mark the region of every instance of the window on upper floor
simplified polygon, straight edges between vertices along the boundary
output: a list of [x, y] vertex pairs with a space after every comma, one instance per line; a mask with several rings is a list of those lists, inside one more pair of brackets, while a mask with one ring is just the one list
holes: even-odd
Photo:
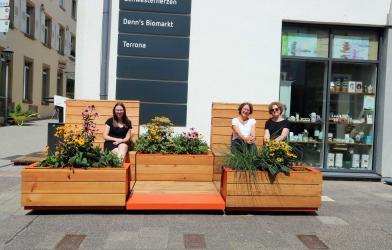
[[49, 47], [50, 47], [51, 41], [52, 24], [51, 21], [50, 17], [49, 17], [45, 15], [44, 32], [44, 44]]
[[72, 0], [72, 7], [71, 14], [73, 19], [76, 19], [77, 13], [77, 0]]
[[58, 35], [59, 52], [60, 54], [64, 54], [64, 50], [65, 38], [65, 34], [64, 27], [60, 26], [59, 27], [59, 37]]
[[71, 56], [75, 57], [76, 49], [76, 37], [73, 35], [71, 35], [71, 53], [70, 51]]
[[64, 5], [65, 7], [64, 2], [66, 1], [62, 0], [59, 0], [59, 4], [60, 8], [65, 9], [65, 8]]
[[27, 3], [26, 8], [26, 29], [25, 33], [31, 37], [34, 37], [35, 17], [35, 10], [34, 5], [32, 5], [29, 3]]

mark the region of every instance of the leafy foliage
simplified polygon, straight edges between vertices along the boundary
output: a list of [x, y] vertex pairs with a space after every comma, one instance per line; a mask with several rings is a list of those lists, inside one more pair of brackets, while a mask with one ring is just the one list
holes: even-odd
[[141, 136], [137, 142], [136, 151], [147, 154], [208, 154], [208, 145], [202, 138], [201, 134], [192, 128], [189, 132], [185, 132], [179, 135], [173, 135], [173, 125], [170, 120], [166, 117], [154, 117], [151, 122], [146, 125], [147, 131]]
[[18, 126], [23, 126], [23, 125], [28, 118], [38, 116], [38, 113], [33, 113], [32, 111], [28, 111], [24, 112], [23, 113], [21, 105], [22, 104], [18, 103], [15, 108], [14, 110], [9, 113], [9, 117], [10, 117], [16, 122]]
[[233, 150], [229, 153], [224, 156], [224, 164], [234, 169], [239, 170], [244, 170], [249, 171], [253, 176], [254, 171], [261, 170], [267, 171], [271, 176], [275, 176], [279, 173], [284, 173], [285, 175], [289, 175], [293, 165], [298, 161], [298, 155], [294, 151], [296, 150], [283, 141], [269, 141], [262, 147], [258, 149], [251, 150], [243, 143], [241, 150]]
[[192, 128], [187, 132], [183, 132], [182, 134], [178, 135], [173, 138], [173, 141], [176, 147], [176, 149], [175, 153], [178, 154], [207, 154], [209, 149], [207, 142], [203, 140], [203, 139], [202, 135], [193, 128]]
[[94, 121], [98, 114], [95, 110], [94, 106], [88, 106], [82, 114], [84, 122], [82, 129], [75, 125], [67, 125], [57, 128], [55, 135], [60, 141], [53, 155], [48, 155], [46, 159], [40, 163], [40, 166], [46, 166], [56, 168], [73, 167], [77, 168], [104, 167], [122, 167], [122, 160], [116, 155], [111, 152], [102, 151], [98, 146], [94, 147], [93, 143], [95, 139], [95, 123]]

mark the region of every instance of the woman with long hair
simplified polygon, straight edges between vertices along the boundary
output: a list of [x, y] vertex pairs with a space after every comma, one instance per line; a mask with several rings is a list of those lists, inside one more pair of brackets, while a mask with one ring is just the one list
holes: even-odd
[[106, 125], [103, 133], [103, 137], [105, 141], [104, 146], [104, 150], [111, 151], [120, 156], [123, 160], [126, 155], [130, 146], [130, 142], [132, 125], [126, 114], [126, 110], [124, 104], [120, 102], [117, 102], [113, 109], [113, 116], [106, 121]]

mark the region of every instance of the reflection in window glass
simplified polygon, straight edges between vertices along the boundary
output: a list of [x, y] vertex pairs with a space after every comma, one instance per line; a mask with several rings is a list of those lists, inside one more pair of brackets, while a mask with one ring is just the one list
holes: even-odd
[[377, 33], [373, 32], [365, 31], [334, 31], [333, 48], [332, 47], [333, 54], [333, 58], [341, 59], [364, 60], [377, 60], [378, 50], [378, 37]]
[[313, 57], [328, 57], [329, 35], [328, 31], [308, 28], [284, 27], [282, 34], [282, 55], [285, 56]]

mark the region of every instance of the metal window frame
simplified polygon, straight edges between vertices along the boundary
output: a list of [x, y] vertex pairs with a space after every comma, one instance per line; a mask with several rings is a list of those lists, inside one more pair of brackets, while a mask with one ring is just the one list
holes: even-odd
[[[376, 140], [378, 134], [375, 123], [373, 124], [373, 133], [374, 131], [372, 147], [372, 165], [371, 170], [338, 169], [331, 169], [327, 168], [328, 141], [326, 138], [329, 129], [328, 122], [325, 122], [329, 113], [330, 107], [330, 91], [329, 84], [331, 80], [332, 72], [332, 64], [337, 63], [360, 64], [375, 65], [377, 69], [375, 93], [375, 104], [378, 100], [377, 96], [380, 74], [380, 56], [384, 47], [380, 46], [383, 38], [382, 27], [365, 27], [341, 25], [318, 24], [283, 22], [282, 27], [282, 32], [285, 27], [294, 27], [327, 30], [329, 34], [328, 45], [328, 57], [309, 57], [287, 56], [282, 56], [282, 49], [280, 50], [281, 56], [281, 61], [295, 61], [326, 62], [326, 69], [327, 73], [324, 82], [323, 104], [323, 112], [322, 116], [324, 117], [322, 127], [324, 132], [322, 153], [320, 157], [320, 162], [322, 162], [322, 166], [316, 168], [324, 172], [349, 173], [362, 173], [366, 174], [373, 173], [377, 173], [376, 164], [377, 159]], [[378, 36], [378, 49], [377, 60], [365, 60], [343, 59], [333, 58], [332, 56], [334, 32], [338, 30], [361, 31], [375, 32]], [[376, 106], [373, 119], [374, 123], [377, 119], [378, 109]]]

